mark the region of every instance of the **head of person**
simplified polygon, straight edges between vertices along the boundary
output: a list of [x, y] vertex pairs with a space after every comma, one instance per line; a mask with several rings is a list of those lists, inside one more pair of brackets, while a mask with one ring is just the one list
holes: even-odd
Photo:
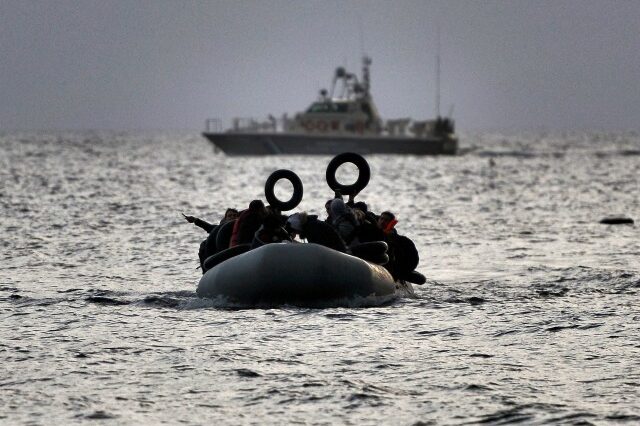
[[333, 199], [329, 199], [325, 204], [325, 207], [327, 215], [330, 216], [331, 216], [331, 206]]
[[281, 227], [280, 216], [272, 213], [266, 215], [263, 222], [264, 228], [271, 230], [273, 230], [277, 229]]
[[304, 226], [306, 223], [308, 218], [306, 212], [302, 212], [298, 213], [293, 213], [287, 220], [285, 227], [288, 232], [292, 235], [299, 235], [302, 237], [304, 234]]
[[367, 213], [368, 211], [368, 207], [366, 203], [361, 201], [354, 203], [354, 208], [359, 210], [363, 212], [363, 213]]
[[276, 207], [269, 205], [265, 208], [268, 215], [280, 216], [281, 214], [281, 210]]
[[237, 219], [239, 215], [239, 211], [234, 208], [229, 208], [225, 211], [224, 218], [225, 221], [229, 221]]
[[348, 212], [348, 208], [342, 199], [338, 198], [332, 200], [330, 207], [331, 214], [330, 215], [334, 220], [340, 217]]
[[355, 208], [352, 210], [357, 222], [361, 224], [362, 223], [365, 221], [365, 214], [362, 210]]
[[378, 216], [377, 224], [380, 229], [385, 230], [390, 223], [395, 219], [395, 215], [388, 211], [386, 211], [381, 213], [379, 217]]
[[266, 209], [264, 203], [260, 200], [254, 200], [250, 202], [249, 207], [249, 211], [255, 213], [262, 215], [266, 215]]

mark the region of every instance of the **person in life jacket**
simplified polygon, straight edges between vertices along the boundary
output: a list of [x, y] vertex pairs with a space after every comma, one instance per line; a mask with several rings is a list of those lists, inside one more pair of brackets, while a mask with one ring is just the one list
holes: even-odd
[[380, 214], [377, 220], [377, 225], [379, 229], [383, 232], [386, 237], [394, 233], [397, 234], [397, 231], [395, 230], [395, 226], [398, 222], [394, 214], [389, 211], [385, 211]]
[[309, 242], [325, 246], [341, 252], [347, 252], [347, 246], [334, 227], [327, 222], [319, 220], [316, 215], [309, 215], [305, 212], [297, 213], [290, 216], [287, 221], [286, 226], [287, 231], [294, 236], [298, 235]]
[[252, 200], [248, 209], [243, 211], [235, 222], [230, 241], [229, 247], [233, 247], [241, 244], [252, 243], [255, 234], [262, 224], [267, 212], [264, 203], [260, 200]]
[[389, 247], [388, 253], [390, 260], [385, 266], [395, 279], [400, 279], [413, 271], [417, 266], [419, 262], [419, 255], [414, 243], [408, 237], [399, 234], [395, 228], [398, 221], [393, 213], [386, 211], [381, 213], [376, 224], [383, 233], [386, 241]]

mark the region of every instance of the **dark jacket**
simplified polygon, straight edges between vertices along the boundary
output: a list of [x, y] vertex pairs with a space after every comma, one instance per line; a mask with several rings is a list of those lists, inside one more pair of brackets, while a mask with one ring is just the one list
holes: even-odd
[[325, 246], [341, 252], [346, 252], [347, 248], [345, 243], [333, 226], [323, 221], [319, 220], [316, 215], [309, 215], [306, 222], [302, 227], [301, 237], [307, 239], [308, 243], [313, 243]]
[[275, 243], [279, 243], [285, 241], [291, 241], [291, 238], [289, 234], [284, 228], [280, 227], [272, 228], [262, 225], [255, 234], [252, 244], [252, 248], [256, 248], [266, 244]]
[[344, 240], [348, 245], [355, 236], [355, 231], [358, 224], [355, 216], [351, 209], [339, 198], [337, 198], [332, 201], [331, 208], [332, 224], [335, 228], [343, 240]]
[[377, 220], [376, 216], [370, 213], [365, 213], [365, 218], [359, 225], [356, 230], [356, 236], [361, 243], [377, 241], [385, 241], [386, 237], [384, 233], [377, 225]]
[[219, 225], [215, 225], [209, 233], [208, 237], [202, 241], [200, 245], [198, 254], [201, 268], [202, 268], [205, 260], [210, 256], [216, 253], [216, 239], [218, 231], [220, 227]]
[[213, 225], [200, 219], [196, 218], [194, 224], [206, 230], [209, 234], [207, 238], [201, 242], [198, 255], [199, 255], [200, 265], [202, 267], [205, 260], [210, 256], [217, 253], [216, 243], [217, 239], [218, 232], [222, 226], [226, 223], [230, 221], [229, 219], [222, 219], [218, 225]]
[[195, 225], [201, 228], [207, 232], [207, 233], [211, 233], [212, 230], [218, 226], [218, 225], [211, 224], [201, 219], [197, 218], [195, 218], [193, 222], [194, 224]]

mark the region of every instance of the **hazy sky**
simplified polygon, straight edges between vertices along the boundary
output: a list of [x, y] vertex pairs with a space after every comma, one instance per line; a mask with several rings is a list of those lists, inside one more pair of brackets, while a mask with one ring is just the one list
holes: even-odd
[[65, 0], [0, 0], [0, 129], [203, 129], [205, 118], [260, 117], [300, 111], [316, 98], [318, 89], [329, 86], [335, 67], [342, 64], [359, 73], [362, 50], [372, 57], [372, 94], [384, 118], [414, 117], [422, 119], [434, 116], [436, 35], [440, 25], [442, 53], [442, 113], [453, 107], [459, 129], [639, 129], [640, 120], [640, 1], [575, 0], [571, 1], [298, 1]]

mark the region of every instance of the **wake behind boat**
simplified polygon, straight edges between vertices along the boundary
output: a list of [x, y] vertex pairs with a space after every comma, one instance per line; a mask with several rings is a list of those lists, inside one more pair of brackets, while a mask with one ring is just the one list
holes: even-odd
[[420, 155], [457, 154], [458, 144], [454, 122], [451, 118], [439, 116], [432, 120], [413, 120], [409, 118], [382, 120], [370, 92], [370, 58], [364, 56], [361, 81], [342, 67], [336, 69], [330, 92], [321, 89], [319, 99], [311, 104], [307, 110], [289, 118], [285, 113], [279, 120], [271, 115], [267, 121], [234, 118], [232, 128], [223, 131], [221, 119], [207, 119], [204, 136], [227, 155], [252, 155], [307, 154], [334, 155], [343, 152], [353, 152], [363, 154], [405, 154]]

